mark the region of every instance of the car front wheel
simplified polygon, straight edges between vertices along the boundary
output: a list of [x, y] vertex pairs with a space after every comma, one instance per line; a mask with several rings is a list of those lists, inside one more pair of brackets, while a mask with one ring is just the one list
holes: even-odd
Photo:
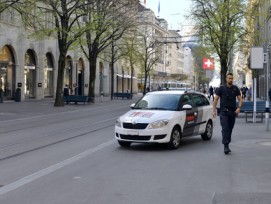
[[119, 145], [123, 147], [130, 147], [131, 143], [132, 142], [120, 141], [118, 140]]
[[202, 139], [202, 140], [206, 141], [211, 140], [213, 132], [213, 126], [211, 122], [209, 121], [206, 126], [205, 132], [201, 135]]
[[179, 128], [175, 126], [172, 131], [170, 141], [167, 145], [168, 148], [171, 149], [177, 149], [179, 147], [181, 138], [181, 132]]

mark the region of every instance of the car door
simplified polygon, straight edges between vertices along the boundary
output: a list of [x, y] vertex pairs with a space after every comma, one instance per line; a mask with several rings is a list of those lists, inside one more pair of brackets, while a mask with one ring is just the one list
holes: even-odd
[[209, 101], [205, 96], [201, 95], [200, 96], [203, 103], [202, 110], [203, 111], [202, 114], [200, 129], [200, 133], [206, 132], [205, 131], [208, 120], [212, 118], [212, 113], [213, 107], [211, 106]]
[[207, 100], [205, 96], [200, 94], [194, 93], [193, 95], [192, 93], [192, 98], [193, 104], [194, 104], [197, 111], [197, 118], [194, 125], [194, 133], [195, 135], [201, 133], [202, 133], [203, 130], [205, 130], [206, 122], [206, 114], [203, 113], [206, 111], [205, 108], [206, 101], [203, 99], [206, 99]]
[[194, 134], [195, 125], [197, 120], [197, 114], [198, 116], [197, 110], [192, 100], [192, 95], [190, 94], [184, 94], [181, 99], [181, 107], [183, 107], [183, 105], [187, 105], [187, 104], [192, 106], [192, 109], [190, 110], [186, 110], [184, 127], [183, 128], [183, 132], [182, 136], [184, 137], [189, 136]]

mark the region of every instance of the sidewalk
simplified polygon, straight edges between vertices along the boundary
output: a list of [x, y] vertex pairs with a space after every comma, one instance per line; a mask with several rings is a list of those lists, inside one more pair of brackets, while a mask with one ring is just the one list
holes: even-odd
[[41, 115], [53, 114], [58, 113], [64, 112], [71, 111], [83, 110], [87, 108], [93, 108], [103, 106], [110, 104], [124, 102], [122, 103], [127, 103], [127, 107], [138, 100], [143, 96], [140, 92], [139, 94], [135, 94], [131, 100], [125, 99], [117, 99], [111, 100], [111, 96], [103, 97], [102, 101], [100, 97], [95, 97], [95, 103], [86, 104], [82, 103], [74, 104], [65, 104], [64, 107], [55, 107], [54, 105], [55, 99], [51, 98], [47, 98], [40, 100], [30, 100], [21, 102], [9, 101], [5, 101], [2, 103], [0, 103], [0, 121], [9, 120], [20, 118], [31, 117]]

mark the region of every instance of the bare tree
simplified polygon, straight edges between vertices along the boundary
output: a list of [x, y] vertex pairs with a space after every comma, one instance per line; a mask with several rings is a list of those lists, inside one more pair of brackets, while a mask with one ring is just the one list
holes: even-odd
[[156, 43], [156, 40], [152, 33], [148, 30], [147, 25], [145, 30], [143, 28], [143, 32], [139, 32], [138, 37], [139, 46], [140, 48], [137, 53], [140, 65], [141, 65], [141, 71], [143, 72], [144, 76], [144, 85], [143, 92], [144, 96], [146, 94], [147, 80], [150, 75], [151, 70], [152, 70], [154, 65], [158, 62], [160, 58], [159, 49], [162, 45], [160, 43]]
[[110, 96], [111, 94], [111, 100], [113, 100], [114, 88], [114, 77], [115, 70], [114, 72], [115, 67], [116, 66], [114, 66], [117, 61], [124, 57], [125, 54], [124, 49], [124, 44], [121, 44], [116, 41], [114, 43], [112, 40], [111, 46], [110, 46], [105, 49], [104, 48], [103, 54], [99, 56], [100, 60], [101, 58], [102, 60], [110, 63], [111, 77], [111, 91]]
[[85, 27], [78, 27], [77, 22], [82, 20], [82, 17], [86, 15], [84, 12], [89, 3], [84, 0], [40, 0], [24, 0], [23, 3], [16, 8], [21, 14], [24, 23], [28, 32], [40, 39], [47, 38], [57, 39], [58, 43], [59, 52], [58, 67], [57, 86], [55, 102], [54, 106], [64, 106], [63, 97], [63, 86], [65, 65], [65, 61], [67, 53], [72, 44], [76, 42], [81, 35], [85, 33]]
[[234, 45], [248, 33], [245, 26], [244, 18], [246, 13], [246, 1], [240, 0], [192, 0], [193, 6], [192, 13], [191, 15], [198, 25], [202, 25], [202, 36], [204, 44], [208, 47], [213, 48], [213, 52], [219, 56], [221, 68], [221, 83], [224, 84], [225, 82], [226, 74], [228, 70], [230, 62], [230, 53], [232, 50]]
[[135, 68], [139, 63], [138, 64], [140, 57], [139, 59], [140, 48], [138, 42], [137, 35], [134, 34], [136, 33], [133, 29], [132, 32], [127, 35], [123, 42], [124, 43], [124, 47], [123, 52], [124, 56], [123, 56], [126, 63], [130, 69], [131, 73], [130, 83], [131, 81], [130, 93], [133, 93], [133, 79], [135, 72]]
[[0, 13], [1, 13], [7, 9], [14, 6], [18, 3], [22, 2], [22, 0], [3, 0], [5, 1], [1, 1], [0, 4]]
[[[88, 96], [94, 99], [95, 95], [95, 89], [96, 69], [97, 59], [100, 54], [107, 48], [111, 46], [114, 48], [114, 43], [120, 39], [125, 33], [128, 30], [135, 25], [135, 18], [137, 14], [137, 1], [133, 1], [121, 0], [118, 1], [114, 0], [88, 0], [89, 4], [86, 8], [87, 14], [85, 17], [85, 22], [87, 30], [86, 32], [86, 36], [80, 38], [80, 42], [81, 48], [84, 54], [89, 61], [89, 70], [90, 74], [89, 81], [89, 87]], [[115, 57], [112, 58], [111, 66], [113, 66]]]

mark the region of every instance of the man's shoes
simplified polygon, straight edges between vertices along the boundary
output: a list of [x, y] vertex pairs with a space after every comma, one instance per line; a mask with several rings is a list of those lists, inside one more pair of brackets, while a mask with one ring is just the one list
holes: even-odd
[[224, 153], [227, 154], [231, 152], [231, 151], [228, 144], [225, 144], [224, 147]]

